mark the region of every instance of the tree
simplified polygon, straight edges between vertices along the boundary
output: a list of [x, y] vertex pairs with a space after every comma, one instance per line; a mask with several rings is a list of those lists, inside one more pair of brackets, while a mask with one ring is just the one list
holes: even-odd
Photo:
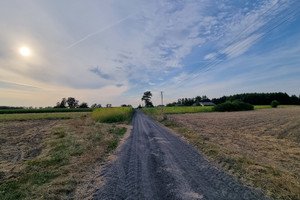
[[151, 91], [146, 91], [141, 99], [141, 100], [145, 101], [145, 107], [153, 107], [153, 105], [151, 99], [152, 95]]
[[66, 101], [68, 105], [69, 108], [77, 108], [78, 106], [78, 100], [77, 100], [73, 97], [68, 97], [67, 101]]
[[79, 108], [89, 108], [87, 103], [86, 102], [82, 102], [79, 106]]
[[62, 98], [62, 101], [61, 102], [57, 102], [57, 105], [53, 108], [66, 108], [66, 98]]
[[101, 108], [102, 107], [101, 104], [96, 104], [96, 103], [92, 105], [91, 108]]

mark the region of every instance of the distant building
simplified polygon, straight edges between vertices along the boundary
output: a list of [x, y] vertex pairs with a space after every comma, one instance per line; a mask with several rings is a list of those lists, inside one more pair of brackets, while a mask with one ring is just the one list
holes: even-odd
[[157, 107], [166, 107], [163, 105], [157, 105]]
[[212, 102], [199, 102], [201, 106], [214, 106], [217, 105]]

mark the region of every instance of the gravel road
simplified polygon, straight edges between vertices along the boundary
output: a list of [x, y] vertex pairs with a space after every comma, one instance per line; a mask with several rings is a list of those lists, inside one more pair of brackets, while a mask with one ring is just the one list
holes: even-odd
[[105, 184], [95, 192], [94, 199], [161, 199], [165, 200], [170, 199], [190, 199], [239, 200], [243, 199], [248, 200], [267, 199], [260, 192], [254, 191], [237, 183], [229, 176], [215, 168], [210, 164], [192, 147], [164, 128], [151, 118], [138, 111], [137, 111], [132, 121], [133, 129], [130, 135], [122, 146], [118, 154], [118, 159], [107, 167], [101, 175], [104, 178]]

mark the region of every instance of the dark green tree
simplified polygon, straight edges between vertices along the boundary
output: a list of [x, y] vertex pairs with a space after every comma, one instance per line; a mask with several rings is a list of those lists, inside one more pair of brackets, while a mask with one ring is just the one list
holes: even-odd
[[79, 106], [79, 108], [89, 108], [87, 103], [86, 102], [82, 102]]
[[152, 95], [151, 91], [146, 91], [141, 99], [141, 100], [145, 101], [145, 107], [153, 107], [153, 105], [151, 99]]
[[61, 102], [57, 102], [57, 105], [53, 108], [66, 108], [66, 98], [62, 98], [62, 101]]
[[73, 97], [68, 97], [67, 101], [66, 101], [68, 105], [69, 108], [77, 108], [78, 106], [78, 100], [77, 100]]
[[96, 104], [96, 103], [92, 105], [91, 104], [91, 108], [101, 108], [103, 106], [100, 104]]

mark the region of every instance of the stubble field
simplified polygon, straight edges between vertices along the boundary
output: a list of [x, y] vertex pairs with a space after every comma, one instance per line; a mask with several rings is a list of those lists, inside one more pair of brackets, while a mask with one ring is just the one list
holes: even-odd
[[215, 162], [219, 167], [232, 174], [238, 179], [243, 182], [254, 187], [262, 189], [267, 195], [277, 199], [300, 199], [300, 107], [291, 107], [287, 108], [265, 109], [242, 112], [219, 113], [217, 112], [207, 113], [187, 114], [169, 115], [161, 122], [173, 129], [191, 144]]
[[0, 199], [88, 199], [99, 186], [103, 183], [98, 176], [104, 164], [114, 158], [109, 156], [111, 152], [115, 150], [122, 139], [126, 131], [128, 135], [131, 127], [123, 123], [124, 124], [109, 124], [97, 122], [90, 117], [90, 113], [66, 113], [57, 113], [37, 114], [20, 114], [4, 115], [0, 117]]

